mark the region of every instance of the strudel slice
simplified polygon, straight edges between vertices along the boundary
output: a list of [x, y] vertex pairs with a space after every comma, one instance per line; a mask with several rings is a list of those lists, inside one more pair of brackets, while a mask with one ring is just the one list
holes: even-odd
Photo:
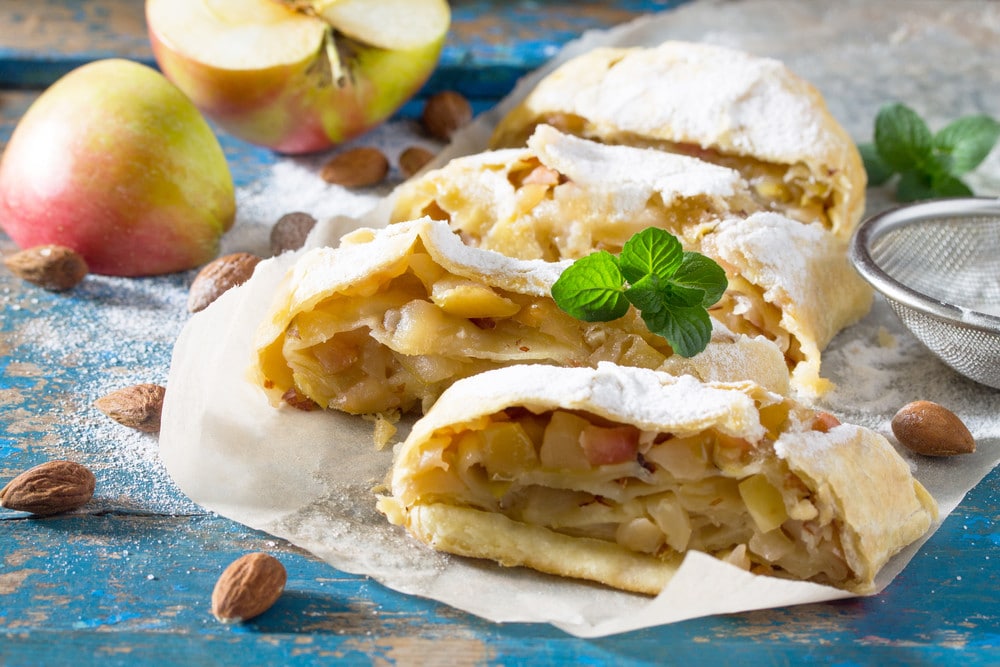
[[773, 339], [785, 355], [794, 387], [810, 395], [822, 394], [831, 384], [820, 376], [822, 351], [837, 332], [860, 319], [870, 308], [873, 292], [850, 265], [844, 242], [818, 223], [803, 223], [757, 207], [739, 173], [693, 158], [632, 147], [599, 144], [538, 125], [526, 148], [495, 151], [457, 159], [402, 186], [396, 200], [396, 219], [425, 214], [443, 220], [469, 244], [521, 258], [576, 259], [601, 248], [617, 254], [626, 240], [645, 227], [661, 227], [679, 236], [685, 248], [709, 256], [724, 267], [730, 284], [726, 294], [710, 313], [732, 330]]
[[893, 554], [925, 534], [937, 516], [937, 505], [886, 439], [865, 428], [849, 425], [750, 383], [703, 383], [693, 378], [601, 363], [596, 369], [511, 367], [483, 374], [452, 385], [398, 447], [388, 482], [389, 491], [377, 504], [389, 520], [437, 550], [598, 582], [629, 591], [656, 595], [670, 579], [686, 551], [699, 550], [756, 573], [812, 581], [864, 593], [872, 590], [875, 575]]
[[841, 239], [846, 241], [864, 212], [866, 173], [853, 139], [830, 113], [819, 91], [780, 62], [715, 45], [670, 41], [653, 48], [599, 48], [571, 59], [546, 76], [497, 126], [491, 141], [491, 148], [522, 147], [537, 125], [545, 123], [570, 133], [607, 143], [651, 147], [694, 156], [738, 170], [746, 178], [762, 205], [804, 222], [819, 221]]
[[[561, 311], [550, 296], [551, 287], [568, 263], [520, 260], [464, 245], [445, 223], [424, 218], [379, 229], [360, 229], [344, 237], [339, 248], [315, 248], [298, 259], [278, 289], [270, 317], [257, 333], [255, 375], [276, 405], [283, 401], [296, 406], [318, 406], [358, 414], [427, 408], [448, 385], [460, 378], [511, 364], [549, 364], [592, 367], [601, 361], [658, 369], [676, 356], [665, 339], [650, 333], [634, 308], [617, 320], [605, 323], [582, 322]], [[753, 379], [778, 391], [788, 390], [788, 374], [778, 347], [764, 337], [735, 334], [716, 321], [708, 350], [676, 364], [704, 379]]]

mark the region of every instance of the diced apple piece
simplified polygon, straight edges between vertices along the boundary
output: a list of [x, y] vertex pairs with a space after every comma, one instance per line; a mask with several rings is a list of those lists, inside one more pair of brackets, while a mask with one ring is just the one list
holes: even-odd
[[763, 474], [755, 474], [745, 479], [739, 483], [740, 494], [751, 516], [761, 532], [766, 533], [778, 528], [788, 517], [781, 492], [771, 484]]
[[708, 469], [709, 454], [711, 446], [711, 438], [706, 434], [699, 435], [683, 438], [671, 438], [650, 448], [643, 456], [646, 460], [655, 464], [667, 471], [675, 478], [679, 480], [697, 480], [703, 478]]
[[638, 451], [639, 430], [631, 426], [605, 427], [590, 425], [580, 434], [580, 443], [588, 462], [592, 465], [600, 465], [613, 464], [636, 460]]
[[455, 376], [461, 372], [461, 361], [434, 355], [396, 355], [396, 359], [402, 367], [420, 381], [426, 384], [431, 384], [442, 381]]
[[519, 305], [495, 292], [489, 287], [460, 277], [449, 276], [434, 283], [431, 294], [431, 301], [448, 314], [465, 318], [500, 318], [509, 317], [521, 310]]
[[655, 553], [664, 542], [664, 533], [654, 522], [647, 518], [640, 517], [625, 522], [619, 525], [616, 535], [616, 541], [621, 545], [631, 550], [644, 553]]
[[679, 552], [686, 550], [692, 536], [692, 527], [689, 515], [681, 505], [676, 495], [670, 491], [658, 496], [647, 504], [647, 510], [652, 519], [664, 534], [667, 545]]
[[750, 539], [748, 545], [751, 551], [770, 563], [775, 563], [795, 550], [795, 543], [781, 530], [775, 530], [770, 532], [754, 534]]
[[445, 269], [435, 262], [428, 254], [421, 252], [416, 252], [409, 256], [408, 260], [409, 270], [413, 272], [424, 286], [429, 295], [434, 284], [439, 280], [447, 273]]
[[588, 420], [573, 414], [563, 411], [554, 411], [545, 430], [543, 439], [539, 454], [542, 465], [546, 468], [553, 469], [585, 470], [591, 468], [580, 443], [580, 434], [591, 424]]
[[517, 422], [499, 422], [480, 432], [482, 439], [483, 462], [491, 479], [511, 480], [523, 473], [538, 466], [538, 456], [534, 444], [523, 428]]

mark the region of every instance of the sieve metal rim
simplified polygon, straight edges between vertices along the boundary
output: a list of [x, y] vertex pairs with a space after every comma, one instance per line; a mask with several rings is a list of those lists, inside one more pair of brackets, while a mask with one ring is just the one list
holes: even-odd
[[984, 313], [938, 300], [923, 293], [897, 280], [885, 272], [871, 254], [872, 243], [890, 231], [924, 222], [965, 217], [995, 217], [1000, 234], [1000, 199], [989, 197], [968, 197], [951, 199], [931, 200], [899, 206], [871, 216], [861, 222], [853, 233], [848, 251], [849, 257], [856, 270], [870, 285], [889, 299], [925, 315], [941, 320], [958, 327], [977, 329], [990, 334], [1000, 334], [1000, 316]]

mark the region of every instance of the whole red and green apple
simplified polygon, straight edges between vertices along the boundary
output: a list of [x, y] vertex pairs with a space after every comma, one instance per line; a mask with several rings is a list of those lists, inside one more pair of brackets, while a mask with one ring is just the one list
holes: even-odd
[[199, 266], [217, 256], [220, 236], [233, 225], [235, 214], [234, 186], [225, 156], [213, 131], [189, 99], [157, 71], [129, 60], [111, 59], [92, 62], [69, 72], [41, 94], [19, 121], [0, 159], [0, 226], [22, 248], [45, 244], [65, 245], [82, 255], [93, 273], [130, 276], [171, 273]]
[[208, 117], [234, 136], [288, 155], [322, 151], [359, 135], [386, 120], [419, 90], [436, 66], [451, 22], [447, 0], [146, 0], [146, 17], [151, 44], [159, 67]]

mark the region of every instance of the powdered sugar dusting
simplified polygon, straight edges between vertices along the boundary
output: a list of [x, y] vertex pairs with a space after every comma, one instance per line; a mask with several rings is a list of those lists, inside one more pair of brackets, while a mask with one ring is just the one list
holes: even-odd
[[582, 185], [602, 190], [633, 186], [644, 203], [655, 192], [660, 193], [665, 201], [670, 201], [676, 197], [689, 197], [706, 194], [724, 197], [733, 196], [739, 189], [750, 195], [739, 172], [687, 156], [650, 149], [635, 148], [630, 146], [606, 145], [562, 133], [548, 125], [539, 125], [529, 140], [528, 146], [545, 165], [557, 170]]
[[[755, 57], [743, 52], [705, 44], [666, 42], [655, 48], [631, 51], [606, 51], [599, 60], [585, 58], [568, 62], [551, 80], [544, 82], [528, 100], [533, 109], [561, 110], [589, 119], [597, 125], [664, 139], [708, 145], [717, 144], [767, 160], [781, 162], [802, 154], [804, 145], [811, 147], [815, 156], [826, 152], [842, 138], [830, 136], [817, 117], [809, 85], [776, 60]], [[668, 126], [670, 136], [663, 136]]]

